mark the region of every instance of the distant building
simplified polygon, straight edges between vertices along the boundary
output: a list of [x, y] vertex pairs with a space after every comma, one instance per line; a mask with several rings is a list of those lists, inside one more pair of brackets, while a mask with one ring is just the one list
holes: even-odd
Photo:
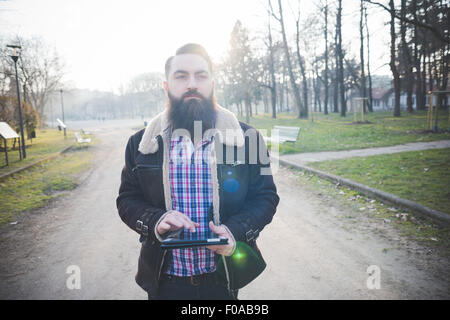
[[393, 89], [391, 88], [373, 88], [372, 91], [372, 100], [373, 104], [372, 106], [374, 111], [390, 110], [389, 98], [392, 93], [393, 93]]
[[[373, 109], [374, 111], [393, 110], [395, 103], [395, 96], [393, 88], [372, 88]], [[407, 110], [407, 94], [405, 91], [401, 91], [400, 98], [400, 106], [401, 110]], [[414, 90], [412, 96], [412, 106], [415, 111], [417, 108], [417, 101], [416, 96]], [[426, 103], [425, 107], [429, 107], [429, 101], [430, 97], [427, 91], [426, 99]], [[450, 94], [447, 94], [447, 106], [450, 102]], [[436, 94], [433, 99], [433, 105], [437, 104], [436, 103]], [[434, 87], [433, 91], [438, 91], [438, 89]], [[450, 91], [450, 87], [448, 87], [446, 91]]]

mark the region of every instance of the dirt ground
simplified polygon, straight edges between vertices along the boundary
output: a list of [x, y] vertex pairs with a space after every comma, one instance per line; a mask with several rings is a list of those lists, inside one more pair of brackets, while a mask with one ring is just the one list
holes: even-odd
[[[450, 299], [449, 280], [450, 267], [449, 259], [438, 250], [433, 250], [401, 236], [392, 226], [367, 216], [333, 196], [318, 193], [295, 175], [294, 171], [280, 167], [274, 176], [281, 200], [273, 221], [261, 233], [258, 243], [268, 266], [261, 276], [239, 292], [239, 298], [244, 300], [261, 299]], [[120, 182], [120, 173], [123, 163], [125, 147], [128, 137], [135, 132], [128, 127], [110, 125], [94, 131], [102, 143], [95, 146], [96, 159], [95, 166], [83, 176], [82, 182], [78, 188], [39, 210], [24, 213], [16, 217], [17, 225], [7, 224], [0, 228], [0, 299], [146, 299], [147, 295], [134, 281], [140, 247], [137, 234], [128, 228], [119, 218], [115, 203]], [[70, 266], [78, 266], [80, 271], [80, 289], [68, 289], [67, 282], [70, 276]], [[367, 272], [370, 266], [379, 272], [379, 288], [371, 286], [373, 277]], [[357, 217], [350, 222], [342, 217], [349, 215]]]

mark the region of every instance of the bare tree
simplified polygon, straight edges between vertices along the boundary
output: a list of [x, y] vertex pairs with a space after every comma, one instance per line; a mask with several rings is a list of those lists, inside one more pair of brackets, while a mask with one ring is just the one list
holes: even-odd
[[324, 114], [327, 115], [328, 113], [328, 109], [329, 87], [329, 81], [328, 76], [329, 76], [328, 55], [328, 0], [326, 0], [324, 10], [324, 15], [325, 25], [324, 29], [325, 47], [325, 69], [324, 84], [325, 88], [324, 109]]
[[341, 113], [340, 111], [341, 116], [346, 116], [346, 102], [345, 95], [344, 72], [344, 66], [343, 68], [344, 61], [344, 55], [342, 47], [342, 0], [338, 0], [337, 22], [337, 26], [336, 30], [337, 34], [337, 46], [336, 50], [337, 50], [338, 61], [337, 70], [337, 76], [339, 87], [339, 94], [341, 106]]
[[438, 24], [434, 22], [417, 20], [406, 18], [408, 17], [403, 17], [397, 13], [394, 6], [392, 10], [390, 2], [388, 7], [378, 2], [369, 0], [363, 0], [369, 3], [379, 6], [387, 11], [397, 19], [401, 20], [409, 24], [415, 25], [421, 27], [430, 31], [436, 38], [445, 43], [450, 44], [450, 38], [447, 31]]
[[228, 70], [227, 74], [229, 83], [232, 84], [232, 88], [234, 95], [234, 102], [240, 106], [243, 101], [245, 105], [246, 117], [246, 122], [250, 122], [251, 112], [251, 105], [253, 90], [253, 72], [254, 66], [252, 54], [249, 41], [248, 33], [247, 29], [243, 27], [242, 23], [238, 20], [235, 24], [232, 33], [230, 42], [231, 48], [227, 62]]
[[413, 105], [412, 97], [414, 80], [413, 79], [412, 63], [411, 59], [410, 50], [406, 38], [406, 30], [407, 28], [405, 19], [406, 17], [406, 0], [401, 0], [401, 15], [402, 19], [400, 21], [401, 45], [400, 45], [402, 56], [403, 61], [402, 66], [405, 76], [404, 77], [404, 83], [406, 87], [407, 97], [407, 111], [411, 113], [413, 110], [412, 103]]
[[64, 66], [59, 55], [53, 50], [48, 47], [41, 38], [37, 38], [25, 39], [20, 37], [16, 37], [16, 42], [22, 46], [22, 51], [19, 60], [18, 66], [20, 70], [20, 74], [24, 90], [24, 99], [32, 104], [37, 111], [41, 120], [40, 126], [45, 126], [45, 117], [44, 110], [52, 91], [56, 90], [62, 85], [61, 81], [64, 74]]
[[368, 24], [368, 20], [367, 7], [364, 8], [365, 20], [366, 31], [367, 49], [367, 68], [368, 72], [369, 88], [369, 93], [368, 108], [370, 112], [373, 112], [373, 107], [372, 86], [372, 78], [370, 68], [370, 36]]
[[308, 88], [306, 75], [305, 64], [302, 57], [300, 53], [300, 29], [299, 25], [300, 21], [300, 4], [298, 4], [298, 12], [296, 16], [295, 23], [296, 21], [296, 47], [297, 51], [296, 52], [302, 78], [303, 100], [303, 105], [306, 109], [307, 111], [308, 105]]
[[[363, 13], [364, 9], [363, 0], [360, 0], [360, 57], [361, 79], [361, 85], [360, 94], [362, 98], [366, 98], [367, 97], [366, 90], [366, 80], [365, 73], [364, 52], [364, 42], [363, 21]], [[366, 111], [366, 104], [364, 99], [363, 101], [364, 111]]]
[[275, 49], [273, 41], [270, 21], [271, 19], [271, 13], [269, 12], [268, 23], [268, 42], [264, 41], [268, 51], [268, 61], [270, 77], [270, 84], [265, 85], [270, 91], [271, 95], [272, 117], [275, 120], [277, 112], [276, 109], [276, 102], [277, 100], [276, 95], [277, 89], [276, 91], [277, 84], [276, 86], [275, 69], [275, 60], [274, 53]]
[[293, 70], [286, 34], [282, 7], [281, 0], [278, 0], [279, 12], [279, 16], [276, 15], [273, 9], [270, 0], [269, 2], [270, 10], [273, 17], [280, 23], [283, 42], [286, 60], [290, 81], [294, 96], [296, 105], [298, 110], [298, 118], [308, 118], [308, 111], [307, 106], [302, 106], [299, 92], [298, 87], [296, 83], [296, 79], [294, 75]]
[[400, 78], [397, 66], [396, 59], [396, 42], [395, 19], [395, 11], [394, 0], [389, 0], [389, 4], [391, 17], [390, 25], [391, 47], [391, 54], [390, 67], [393, 74], [394, 80], [394, 96], [395, 94], [394, 103], [394, 116], [399, 117], [401, 116], [400, 105]]

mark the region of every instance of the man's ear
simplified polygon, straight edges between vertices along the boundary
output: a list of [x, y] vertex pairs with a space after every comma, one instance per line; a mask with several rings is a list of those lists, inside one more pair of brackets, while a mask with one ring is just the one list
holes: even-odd
[[166, 94], [167, 97], [168, 95], [168, 86], [167, 81], [163, 81], [163, 88]]

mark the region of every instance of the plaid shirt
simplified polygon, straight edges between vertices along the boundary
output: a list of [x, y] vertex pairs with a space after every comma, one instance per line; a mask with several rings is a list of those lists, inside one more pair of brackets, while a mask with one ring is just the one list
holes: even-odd
[[[181, 239], [203, 239], [212, 237], [212, 233], [209, 228], [209, 221], [208, 212], [211, 205], [213, 197], [212, 182], [210, 162], [212, 140], [202, 140], [196, 149], [191, 140], [182, 136], [178, 136], [171, 139], [170, 154], [170, 167], [169, 176], [171, 187], [172, 209], [183, 213], [189, 217], [192, 221], [200, 224], [195, 233], [191, 233], [188, 229], [184, 229], [180, 236]], [[172, 249], [172, 262], [166, 273], [177, 276], [188, 276], [214, 272], [216, 268], [214, 258], [214, 252], [204, 247], [191, 248]]]

